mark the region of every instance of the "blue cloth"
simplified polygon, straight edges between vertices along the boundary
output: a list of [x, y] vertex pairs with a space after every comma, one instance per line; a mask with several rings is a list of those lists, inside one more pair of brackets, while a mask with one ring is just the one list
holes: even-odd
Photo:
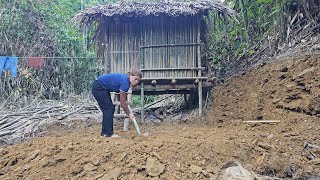
[[0, 77], [2, 77], [2, 72], [6, 63], [8, 57], [6, 56], [0, 56]]
[[154, 115], [150, 115], [150, 119], [154, 120], [158, 118]]
[[128, 75], [124, 74], [107, 74], [100, 76], [97, 78], [98, 80], [105, 89], [111, 92], [118, 92], [122, 91], [124, 92], [128, 92], [130, 84], [129, 77]]
[[17, 69], [18, 59], [17, 57], [1, 56], [0, 57], [0, 77], [2, 77], [2, 71], [5, 70], [10, 70], [11, 72], [12, 77], [17, 77]]

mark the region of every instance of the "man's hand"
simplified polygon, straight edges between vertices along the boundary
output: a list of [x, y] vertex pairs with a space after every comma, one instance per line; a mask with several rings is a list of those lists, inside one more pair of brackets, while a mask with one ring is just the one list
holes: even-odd
[[131, 112], [129, 115], [129, 119], [133, 121], [135, 118], [134, 114]]

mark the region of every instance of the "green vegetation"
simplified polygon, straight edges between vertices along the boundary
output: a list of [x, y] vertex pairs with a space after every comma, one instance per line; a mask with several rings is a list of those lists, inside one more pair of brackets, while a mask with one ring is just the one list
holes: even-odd
[[[84, 7], [102, 2], [95, 0], [93, 0], [86, 4], [81, 4], [79, 0], [37, 0], [33, 1], [25, 0], [1, 0], [1, 11], [0, 24], [1, 30], [0, 35], [0, 39], [2, 46], [0, 50], [0, 54], [20, 56], [19, 57], [40, 55], [45, 56], [89, 56], [94, 54], [92, 47], [82, 46], [87, 44], [87, 34], [80, 32], [69, 22], [72, 17]], [[88, 52], [83, 50], [88, 48]]]
[[290, 44], [299, 42], [304, 37], [299, 37], [298, 34], [307, 27], [314, 27], [320, 20], [320, 2], [316, 0], [305, 1], [293, 0], [259, 0], [255, 1], [249, 0], [227, 0], [226, 3], [238, 13], [238, 18], [239, 23], [227, 23], [221, 18], [219, 14], [213, 13], [211, 15], [211, 19], [215, 19], [213, 23], [209, 21], [209, 33], [208, 31], [209, 44], [208, 49], [215, 65], [216, 75], [220, 77], [225, 76], [226, 72], [234, 70], [241, 64], [249, 64], [252, 59], [247, 57], [255, 57], [266, 48], [271, 56], [278, 52], [281, 46], [286, 43], [290, 45]]
[[[151, 95], [147, 96], [145, 96], [144, 101], [144, 103], [145, 105], [153, 102], [157, 100], [157, 96]], [[139, 96], [134, 95], [133, 97], [132, 95], [132, 100], [134, 104], [138, 107], [141, 107], [141, 97]]]
[[[70, 19], [83, 8], [104, 2], [96, 0], [87, 1], [71, 0], [0, 0], [0, 55], [24, 57], [36, 56], [51, 57], [96, 57], [95, 51], [89, 40], [91, 33], [90, 28], [85, 32], [81, 32], [71, 24]], [[71, 94], [85, 94], [94, 78], [103, 71], [103, 64], [101, 59], [83, 58], [50, 58], [45, 60], [46, 66], [40, 69], [32, 68], [26, 68], [24, 59], [19, 59], [19, 66], [20, 78], [0, 78], [0, 90], [1, 94], [0, 101], [8, 104], [5, 106], [11, 106], [9, 103], [14, 103], [12, 106], [23, 106], [29, 103], [33, 98], [40, 98], [59, 99], [64, 98]]]
[[[218, 77], [222, 77], [242, 64], [249, 64], [256, 60], [259, 54], [268, 52], [271, 56], [279, 52], [283, 46], [288, 47], [295, 43], [299, 43], [306, 36], [300, 36], [306, 29], [316, 27], [320, 21], [320, 1], [316, 0], [303, 1], [295, 0], [228, 0], [224, 2], [237, 12], [239, 22], [233, 21], [225, 21], [221, 14], [211, 13], [208, 22], [207, 45], [208, 56], [212, 58], [212, 69]], [[83, 8], [103, 3], [114, 3], [118, 0], [0, 0], [0, 55], [4, 55], [24, 57], [33, 56], [58, 57], [96, 57], [96, 52], [90, 41], [94, 26], [84, 31], [80, 31], [70, 23], [71, 18]], [[53, 60], [49, 62], [50, 68], [43, 70], [33, 70], [22, 75], [27, 76], [17, 79], [0, 79], [0, 91], [2, 95], [1, 100], [7, 100], [15, 95], [16, 99], [25, 99], [26, 103], [30, 94], [42, 97], [59, 98], [63, 96], [62, 92], [78, 94], [83, 92], [85, 88], [89, 86], [93, 76], [97, 75], [103, 71], [102, 62], [95, 59], [70, 58]], [[146, 103], [156, 100], [153, 96], [146, 99]], [[140, 98], [135, 98], [135, 103], [140, 104]]]

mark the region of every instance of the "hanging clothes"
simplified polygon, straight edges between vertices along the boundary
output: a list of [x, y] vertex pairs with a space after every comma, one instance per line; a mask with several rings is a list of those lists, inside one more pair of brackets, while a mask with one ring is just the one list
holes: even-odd
[[2, 75], [2, 73], [5, 65], [8, 57], [6, 56], [0, 56], [0, 78]]
[[44, 65], [44, 58], [42, 57], [28, 57], [27, 60], [27, 66], [30, 67], [43, 67]]
[[0, 77], [2, 77], [2, 74], [3, 70], [10, 70], [11, 72], [11, 76], [13, 77], [17, 77], [17, 69], [18, 59], [17, 57], [1, 56], [0, 57]]

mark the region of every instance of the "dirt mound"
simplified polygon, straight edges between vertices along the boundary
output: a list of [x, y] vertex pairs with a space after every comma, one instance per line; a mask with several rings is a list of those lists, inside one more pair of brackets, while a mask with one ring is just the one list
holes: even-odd
[[253, 69], [245, 73], [238, 77], [233, 78], [223, 85], [223, 87], [218, 87], [215, 91], [214, 96], [214, 107], [211, 114], [218, 118], [214, 120], [226, 121], [230, 119], [251, 120], [255, 119], [289, 120], [303, 120], [316, 117], [320, 117], [320, 55], [318, 56], [306, 56], [295, 59], [286, 60], [279, 63], [263, 64], [258, 68]]
[[[320, 91], [320, 56], [315, 56], [291, 60], [273, 64], [265, 64], [238, 77], [233, 78], [214, 90], [213, 107], [205, 118], [186, 118], [174, 121], [164, 120], [163, 124], [157, 125], [149, 123], [140, 126], [143, 135], [138, 136], [131, 124], [131, 131], [121, 132], [122, 127], [118, 125], [115, 130], [122, 138], [107, 139], [99, 136], [100, 124], [80, 122], [72, 126], [67, 126], [60, 124], [51, 127], [50, 133], [43, 137], [36, 138], [24, 143], [0, 148], [0, 179], [7, 179], [216, 179], [223, 168], [225, 162], [236, 160], [242, 163], [244, 167], [260, 177], [268, 176], [273, 177], [295, 179], [306, 179], [320, 176], [320, 149], [315, 145], [320, 145], [319, 97]], [[243, 120], [279, 120], [281, 123], [244, 123]]]

